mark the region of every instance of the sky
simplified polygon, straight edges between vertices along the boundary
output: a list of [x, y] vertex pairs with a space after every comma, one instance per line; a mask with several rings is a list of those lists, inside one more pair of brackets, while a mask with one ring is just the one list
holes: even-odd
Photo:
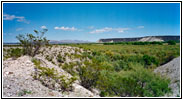
[[15, 37], [19, 34], [23, 34], [30, 33], [34, 34], [33, 30], [37, 30], [48, 29], [48, 32], [44, 34], [48, 40], [81, 40], [95, 42], [100, 39], [109, 38], [119, 38], [134, 37], [168, 35], [180, 35], [180, 3], [3, 3], [3, 42], [19, 42]]

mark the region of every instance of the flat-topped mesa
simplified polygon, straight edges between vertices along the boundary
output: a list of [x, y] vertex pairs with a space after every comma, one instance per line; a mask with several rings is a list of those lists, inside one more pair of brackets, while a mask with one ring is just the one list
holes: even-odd
[[180, 36], [144, 36], [146, 37], [141, 37], [127, 38], [115, 38], [101, 39], [98, 40], [99, 43], [112, 42], [128, 42], [137, 41], [150, 42], [155, 41], [159, 41], [159, 42], [172, 40], [176, 41], [180, 41]]

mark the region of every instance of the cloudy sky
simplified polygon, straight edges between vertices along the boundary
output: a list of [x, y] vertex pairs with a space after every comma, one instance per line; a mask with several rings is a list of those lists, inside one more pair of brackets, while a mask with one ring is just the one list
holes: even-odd
[[135, 37], [147, 36], [158, 35], [180, 35], [180, 3], [3, 3], [3, 42], [17, 42], [16, 36], [19, 34], [32, 33], [34, 29], [39, 30], [46, 28], [49, 30], [46, 34], [47, 39], [52, 40], [85, 40], [94, 42], [102, 38], [112, 38]]

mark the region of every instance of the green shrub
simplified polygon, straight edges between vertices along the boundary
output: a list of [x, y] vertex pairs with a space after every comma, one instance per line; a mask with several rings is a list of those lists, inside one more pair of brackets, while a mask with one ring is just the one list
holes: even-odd
[[65, 58], [63, 58], [60, 54], [58, 55], [57, 56], [57, 61], [60, 63], [64, 63]]
[[176, 41], [170, 40], [166, 42], [169, 44], [167, 45], [176, 45]]
[[18, 48], [14, 48], [16, 49], [12, 49], [10, 53], [10, 56], [14, 59], [15, 59], [21, 56], [23, 53], [22, 49]]
[[160, 42], [154, 41], [150, 43], [153, 44], [163, 45], [163, 42]]
[[99, 74], [99, 70], [96, 64], [94, 63], [90, 63], [89, 61], [85, 61], [84, 64], [84, 66], [79, 66], [77, 69], [81, 82], [81, 85], [88, 89], [92, 89], [91, 88], [96, 86], [96, 82], [98, 79]]
[[67, 71], [69, 73], [74, 76], [76, 75], [76, 71], [74, 69], [75, 66], [77, 66], [77, 63], [71, 62], [70, 63], [66, 63], [62, 66], [63, 70]]
[[42, 36], [45, 34], [46, 31], [47, 33], [48, 29], [42, 29], [44, 30], [40, 32], [36, 30], [33, 31], [35, 32], [37, 36], [35, 36], [32, 34], [26, 34], [26, 36], [25, 36], [21, 34], [20, 34], [17, 36], [16, 37], [19, 41], [21, 46], [23, 46], [24, 55], [25, 54], [26, 54], [30, 56], [35, 56], [39, 51], [41, 46], [48, 44], [49, 41], [46, 39], [47, 38]]
[[123, 60], [118, 60], [114, 62], [113, 61], [113, 65], [116, 72], [123, 70], [129, 70], [130, 69], [130, 65], [129, 67], [128, 63]]
[[152, 56], [144, 55], [143, 58], [145, 65], [146, 69], [148, 66], [149, 65], [153, 64], [158, 65], [159, 63], [156, 59], [156, 58]]

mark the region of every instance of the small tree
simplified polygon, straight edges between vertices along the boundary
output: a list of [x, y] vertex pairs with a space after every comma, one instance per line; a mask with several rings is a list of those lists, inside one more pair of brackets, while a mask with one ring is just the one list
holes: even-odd
[[43, 46], [47, 44], [49, 44], [49, 40], [46, 39], [46, 37], [43, 37], [46, 31], [47, 33], [48, 29], [44, 29], [41, 31], [34, 30], [34, 32], [35, 32], [37, 36], [35, 36], [31, 34], [27, 33], [26, 36], [21, 34], [20, 34], [17, 36], [15, 37], [21, 42], [19, 43], [23, 46], [23, 50], [24, 54], [30, 55], [31, 56], [35, 56], [38, 52], [41, 46]]

